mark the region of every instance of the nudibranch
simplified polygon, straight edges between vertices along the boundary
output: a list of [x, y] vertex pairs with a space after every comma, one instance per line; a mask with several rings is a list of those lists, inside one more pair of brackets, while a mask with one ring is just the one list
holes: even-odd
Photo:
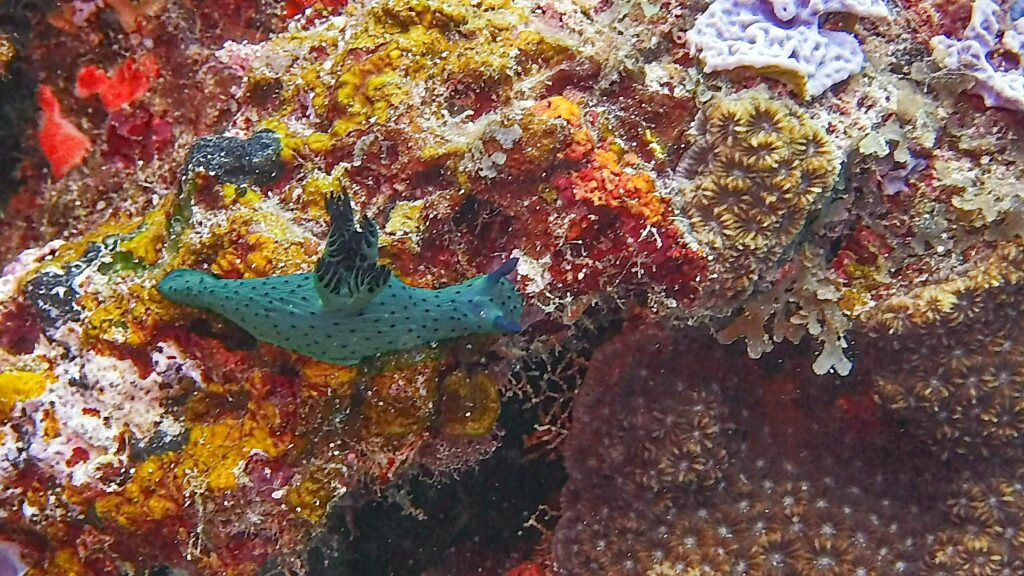
[[161, 295], [178, 304], [206, 309], [226, 317], [258, 339], [329, 363], [350, 365], [368, 357], [471, 334], [519, 332], [524, 301], [506, 277], [518, 264], [514, 257], [494, 271], [448, 287], [432, 290], [408, 286], [378, 262], [378, 229], [365, 214], [357, 227], [348, 195], [329, 195], [325, 203], [332, 222], [325, 248], [313, 272], [249, 279], [223, 279], [202, 271], [183, 269], [172, 270], [157, 286]]

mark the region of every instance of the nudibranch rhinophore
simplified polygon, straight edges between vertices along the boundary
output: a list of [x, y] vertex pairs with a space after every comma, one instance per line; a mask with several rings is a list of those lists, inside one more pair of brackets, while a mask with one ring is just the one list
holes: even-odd
[[522, 299], [506, 276], [516, 268], [517, 258], [510, 259], [493, 272], [473, 278], [456, 285], [435, 290], [411, 287], [392, 275], [389, 269], [378, 264], [378, 229], [364, 214], [357, 229], [350, 199], [347, 195], [329, 195], [325, 203], [332, 222], [325, 249], [313, 272], [249, 279], [223, 279], [202, 271], [183, 269], [172, 270], [158, 285], [160, 294], [174, 302], [215, 312], [231, 320], [258, 339], [333, 364], [352, 365], [367, 357], [476, 333], [513, 333], [521, 331]]

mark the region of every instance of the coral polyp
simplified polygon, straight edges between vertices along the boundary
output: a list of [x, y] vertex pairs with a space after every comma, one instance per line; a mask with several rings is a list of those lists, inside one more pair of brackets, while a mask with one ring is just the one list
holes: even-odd
[[808, 216], [824, 193], [831, 188], [838, 170], [831, 146], [823, 130], [794, 106], [757, 91], [711, 102], [703, 112], [703, 129], [692, 158], [685, 158], [683, 169], [693, 180], [683, 190], [683, 205], [695, 236], [713, 258], [708, 273], [714, 280], [705, 288], [707, 305], [713, 307], [732, 303], [748, 294], [758, 280], [772, 273], [781, 255], [804, 226]]
[[894, 416], [913, 424], [914, 433], [919, 434], [945, 457], [975, 457], [1001, 451], [1017, 445], [1024, 431], [1024, 391], [1019, 384], [1024, 376], [1024, 339], [1014, 315], [1020, 300], [1015, 291], [1011, 294], [997, 293], [976, 297], [986, 303], [981, 310], [968, 312], [953, 322], [939, 322], [928, 328], [904, 332], [897, 342], [882, 340], [877, 354], [884, 355], [895, 346], [927, 350], [927, 361], [911, 352], [905, 354], [905, 362], [876, 370], [875, 389], [881, 405], [891, 410]]
[[[873, 477], [857, 472], [858, 462], [828, 460], [807, 463], [805, 451], [819, 441], [841, 450], [853, 449], [875, 466], [894, 456], [872, 440], [847, 436], [847, 431], [808, 419], [805, 410], [822, 410], [840, 419], [840, 413], [828, 405], [797, 406], [798, 398], [767, 400], [789, 387], [740, 359], [730, 359], [703, 336], [672, 334], [664, 326], [647, 326], [617, 337], [596, 355], [573, 414], [580, 419], [565, 442], [569, 482], [561, 497], [563, 514], [555, 528], [554, 551], [558, 574], [743, 574], [891, 574], [920, 572], [927, 562], [926, 515], [911, 498], [896, 498], [906, 472], [887, 469], [895, 477]], [[636, 456], [650, 451], [666, 458], [703, 454], [702, 481], [679, 482], [679, 476], [647, 481], [648, 456]], [[895, 495], [891, 502], [878, 494], [887, 488]], [[674, 403], [670, 415], [663, 411], [670, 397]], [[799, 430], [795, 446], [786, 434]], [[730, 399], [743, 394], [758, 396], [744, 400]], [[634, 364], [618, 360], [627, 355], [638, 362]], [[960, 561], [958, 568], [970, 567], [970, 561]]]

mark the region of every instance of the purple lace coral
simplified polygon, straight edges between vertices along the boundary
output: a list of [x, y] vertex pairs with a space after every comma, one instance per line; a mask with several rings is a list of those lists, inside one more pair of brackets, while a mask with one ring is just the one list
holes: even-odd
[[819, 19], [826, 13], [846, 13], [861, 17], [887, 18], [888, 12], [883, 0], [717, 0], [697, 20], [688, 37], [690, 48], [699, 53], [707, 72], [746, 67], [751, 67], [787, 81], [802, 95], [809, 97], [816, 96], [862, 69], [864, 57], [856, 37], [845, 32], [819, 29]]
[[[943, 68], [971, 75], [976, 81], [971, 90], [983, 97], [986, 105], [1024, 111], [1024, 8], [1021, 2], [1013, 3], [1007, 11], [1007, 19], [1003, 19], [1001, 6], [992, 0], [975, 0], [972, 10], [972, 17], [961, 40], [955, 40], [945, 36], [936, 36], [931, 40], [933, 55]], [[1015, 68], [1000, 69], [989, 60], [989, 53], [998, 47], [1017, 56], [1018, 63]]]

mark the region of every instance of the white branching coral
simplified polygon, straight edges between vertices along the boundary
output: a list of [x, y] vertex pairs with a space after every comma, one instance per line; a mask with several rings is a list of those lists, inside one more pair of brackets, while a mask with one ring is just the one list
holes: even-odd
[[853, 365], [843, 352], [848, 344], [844, 335], [852, 324], [839, 305], [841, 293], [825, 278], [820, 266], [813, 263], [819, 257], [806, 248], [777, 281], [769, 291], [751, 296], [731, 323], [717, 333], [719, 342], [730, 343], [742, 337], [746, 342], [748, 356], [758, 358], [773, 349], [775, 344], [787, 339], [796, 344], [807, 334], [821, 342], [821, 349], [812, 367], [815, 373], [821, 375], [833, 371], [840, 375], [849, 375]]

